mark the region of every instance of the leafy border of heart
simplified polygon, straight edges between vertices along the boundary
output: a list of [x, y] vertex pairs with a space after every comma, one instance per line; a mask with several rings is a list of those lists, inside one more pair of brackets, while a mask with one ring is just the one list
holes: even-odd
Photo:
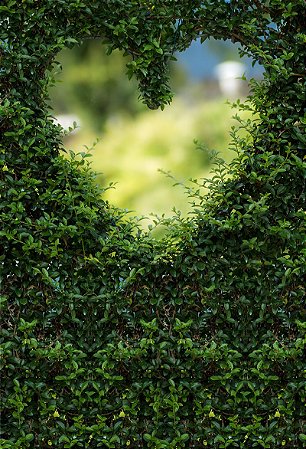
[[[1, 448], [89, 447], [93, 444], [103, 447], [199, 448], [204, 447], [300, 447], [306, 437], [302, 428], [302, 382], [304, 330], [302, 307], [305, 290], [301, 280], [305, 274], [305, 207], [304, 118], [305, 3], [301, 0], [291, 3], [274, 1], [115, 1], [47, 0], [5, 0], [0, 7], [0, 94], [0, 122], [1, 252], [0, 261], [3, 355], [3, 412]], [[198, 35], [203, 40], [210, 36], [242, 43], [242, 49], [265, 67], [265, 79], [261, 83], [252, 82], [253, 94], [241, 108], [251, 108], [256, 120], [241, 124], [249, 133], [243, 140], [233, 130], [233, 143], [239, 154], [228, 168], [219, 161], [208, 197], [201, 200], [191, 220], [169, 220], [169, 235], [160, 243], [138, 231], [137, 224], [103, 201], [87, 162], [72, 155], [68, 160], [60, 155], [62, 131], [51, 121], [47, 107], [47, 86], [52, 80], [52, 69], [57, 52], [90, 37], [103, 37], [111, 49], [118, 48], [132, 56], [127, 71], [138, 78], [142, 97], [150, 108], [162, 107], [172, 99], [168, 86], [167, 63], [175, 51], [185, 49]]]

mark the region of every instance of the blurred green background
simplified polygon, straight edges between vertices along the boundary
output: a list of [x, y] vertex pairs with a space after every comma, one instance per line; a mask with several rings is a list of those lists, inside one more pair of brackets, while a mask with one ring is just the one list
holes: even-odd
[[[105, 47], [99, 40], [87, 41], [72, 50], [65, 50], [58, 57], [59, 67], [55, 76], [57, 83], [50, 89], [52, 114], [65, 128], [69, 128], [75, 120], [79, 127], [67, 135], [64, 143], [66, 148], [78, 152], [85, 151], [91, 154], [92, 169], [97, 173], [97, 180], [104, 188], [111, 184], [114, 188], [105, 191], [104, 197], [118, 207], [130, 210], [134, 215], [150, 217], [143, 222], [145, 227], [152, 219], [149, 214], [172, 216], [174, 207], [185, 215], [190, 211], [190, 204], [182, 186], [173, 187], [174, 181], [160, 171], [169, 172], [181, 183], [190, 186], [190, 179], [209, 177], [210, 167], [209, 150], [217, 150], [227, 162], [235, 155], [229, 150], [230, 130], [235, 123], [232, 117], [235, 113], [227, 102], [226, 92], [222, 91], [216, 70], [217, 64], [227, 60], [235, 61], [239, 60], [238, 49], [229, 43], [211, 41], [203, 47], [197, 43], [183, 54], [177, 56], [179, 60], [171, 65], [171, 81], [175, 96], [174, 102], [163, 111], [148, 110], [139, 100], [136, 81], [127, 79], [125, 65], [127, 61], [118, 51], [107, 56]], [[247, 81], [241, 81], [233, 95], [244, 97], [248, 92]], [[250, 61], [244, 61], [243, 73], [251, 68]], [[201, 143], [205, 149], [199, 150], [195, 140]]]

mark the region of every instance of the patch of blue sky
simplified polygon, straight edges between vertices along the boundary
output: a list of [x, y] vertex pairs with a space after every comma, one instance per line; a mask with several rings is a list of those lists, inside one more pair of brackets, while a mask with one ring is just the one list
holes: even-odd
[[199, 39], [192, 43], [190, 47], [185, 51], [181, 53], [176, 53], [175, 55], [179, 63], [182, 65], [191, 81], [195, 82], [207, 79], [211, 79], [216, 77], [216, 72], [215, 70], [217, 65], [228, 60], [233, 60], [242, 62], [246, 68], [245, 74], [247, 78], [257, 78], [262, 76], [263, 70], [259, 64], [252, 65], [252, 59], [247, 57], [240, 58], [238, 52], [239, 44], [234, 44], [230, 41], [217, 41], [213, 39], [209, 40], [202, 44]]

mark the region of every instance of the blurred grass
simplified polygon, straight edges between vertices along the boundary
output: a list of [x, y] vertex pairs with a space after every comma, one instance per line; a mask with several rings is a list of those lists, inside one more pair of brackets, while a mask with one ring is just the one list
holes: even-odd
[[[93, 171], [98, 172], [97, 181], [105, 187], [114, 182], [116, 187], [106, 191], [104, 197], [116, 206], [133, 211], [133, 215], [150, 217], [150, 212], [168, 217], [173, 215], [173, 208], [180, 210], [185, 217], [191, 209], [188, 198], [181, 186], [173, 187], [174, 181], [160, 172], [159, 169], [171, 173], [179, 182], [190, 185], [189, 179], [208, 177], [211, 168], [208, 155], [208, 150], [216, 150], [228, 163], [235, 154], [229, 149], [230, 131], [235, 122], [233, 109], [221, 98], [188, 105], [179, 97], [163, 111], [146, 110], [134, 117], [117, 117], [106, 122], [102, 135], [98, 136], [86, 125], [77, 133], [70, 136], [66, 142], [66, 147], [76, 152], [84, 150], [84, 145], [90, 147], [97, 137], [101, 139], [90, 151]], [[201, 151], [197, 149], [194, 140], [200, 141], [207, 150]], [[152, 217], [143, 223], [152, 222]]]

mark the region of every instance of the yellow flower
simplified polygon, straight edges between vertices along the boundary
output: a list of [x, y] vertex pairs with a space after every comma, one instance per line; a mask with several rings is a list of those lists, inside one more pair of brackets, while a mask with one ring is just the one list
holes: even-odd
[[286, 442], [284, 439], [281, 443], [283, 447], [286, 443]]
[[119, 414], [119, 416], [120, 418], [124, 418], [126, 415], [124, 411], [122, 410]]
[[274, 416], [277, 418], [279, 418], [281, 415], [278, 409], [277, 411], [276, 411]]
[[203, 440], [203, 445], [206, 446], [207, 446], [208, 443], [207, 440]]
[[52, 446], [52, 441], [50, 440], [48, 440], [48, 445], [51, 446]]
[[128, 441], [127, 439], [126, 446], [129, 446], [131, 444], [129, 439]]
[[59, 412], [56, 410], [55, 410], [53, 414], [53, 417], [56, 418], [60, 416]]
[[214, 410], [210, 410], [209, 415], [207, 415], [211, 418], [215, 417], [215, 415], [213, 411]]

